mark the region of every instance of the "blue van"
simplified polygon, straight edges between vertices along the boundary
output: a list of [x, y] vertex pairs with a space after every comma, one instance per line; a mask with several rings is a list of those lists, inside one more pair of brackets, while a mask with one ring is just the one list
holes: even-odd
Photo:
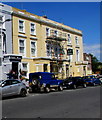
[[64, 90], [63, 89], [63, 85], [61, 84], [63, 84], [63, 80], [58, 80], [56, 79], [54, 74], [53, 73], [45, 72], [36, 72], [34, 73], [30, 73], [29, 76], [29, 84], [32, 91], [33, 92], [37, 91], [42, 92], [47, 92], [47, 93], [51, 91], [51, 89], [56, 89], [60, 91]]

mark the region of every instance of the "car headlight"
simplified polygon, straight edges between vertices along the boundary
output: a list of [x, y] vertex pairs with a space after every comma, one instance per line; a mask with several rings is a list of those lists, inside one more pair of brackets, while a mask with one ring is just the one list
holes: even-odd
[[43, 83], [43, 87], [46, 87], [46, 83]]
[[68, 83], [69, 85], [73, 83], [71, 82]]

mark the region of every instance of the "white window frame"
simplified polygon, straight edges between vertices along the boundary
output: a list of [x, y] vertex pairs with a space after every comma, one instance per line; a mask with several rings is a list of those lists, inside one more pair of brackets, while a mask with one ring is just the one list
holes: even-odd
[[5, 19], [5, 16], [3, 16], [2, 19], [3, 23], [3, 27], [1, 28], [5, 29], [5, 21], [4, 23]]
[[[50, 28], [46, 27], [46, 35], [47, 37], [50, 36]], [[48, 28], [48, 33], [47, 31]]]
[[[32, 57], [36, 57], [37, 55], [37, 42], [33, 40], [31, 40], [30, 43], [30, 56]], [[31, 48], [32, 48], [31, 43], [32, 42], [36, 43], [35, 44], [35, 55], [32, 55]]]
[[[25, 21], [21, 19], [19, 19], [18, 22], [18, 31], [21, 33], [25, 33]], [[19, 27], [20, 26], [19, 22], [22, 21], [23, 23], [23, 31], [21, 31]]]
[[[23, 55], [21, 56], [26, 57], [26, 39], [19, 38], [18, 41], [18, 47], [19, 55]], [[23, 40], [24, 42], [24, 53], [20, 53], [20, 40]], [[21, 47], [22, 47], [22, 46], [21, 45]]]
[[[46, 53], [47, 57], [51, 57], [52, 53], [50, 52], [52, 52], [51, 45], [52, 44], [46, 43]], [[49, 50], [47, 48], [47, 45], [49, 45]], [[49, 55], [48, 52], [48, 50], [49, 51]]]
[[[77, 48], [76, 53], [76, 61], [80, 61], [80, 52]], [[78, 50], [78, 55], [77, 53]]]
[[[27, 62], [21, 62], [21, 71], [26, 71], [27, 72], [27, 76], [22, 76], [28, 78], [29, 78], [29, 63]], [[25, 69], [23, 68], [23, 64], [27, 64], [27, 69]]]
[[79, 41], [77, 40], [79, 40], [77, 35], [76, 37], [75, 35], [75, 41], [76, 45], [79, 45]]
[[68, 44], [71, 44], [71, 34], [68, 34]]
[[3, 28], [3, 24], [2, 26], [3, 22], [3, 16], [0, 15], [0, 19], [1, 17], [0, 22], [0, 28], [4, 29]]
[[58, 31], [56, 30], [54, 30], [54, 36], [58, 37], [56, 36], [58, 36]]
[[[32, 22], [30, 24], [30, 34], [32, 35], [36, 35], [36, 24]], [[34, 26], [34, 33], [31, 32], [32, 27], [31, 26], [32, 23]]]

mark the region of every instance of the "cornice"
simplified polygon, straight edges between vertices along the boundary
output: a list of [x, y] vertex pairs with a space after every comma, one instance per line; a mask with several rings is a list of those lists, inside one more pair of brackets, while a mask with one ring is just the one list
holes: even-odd
[[12, 11], [9, 11], [0, 9], [0, 11], [1, 13], [11, 15], [12, 13]]
[[69, 32], [82, 36], [82, 32], [79, 32], [75, 30], [68, 28], [64, 27], [63, 25], [59, 25], [52, 23], [48, 21], [46, 21], [36, 18], [29, 16], [25, 14], [21, 14], [15, 11], [13, 11], [13, 15], [16, 16], [21, 17], [26, 19], [30, 19], [30, 20], [38, 22], [38, 23], [47, 25], [55, 28], [63, 30]]

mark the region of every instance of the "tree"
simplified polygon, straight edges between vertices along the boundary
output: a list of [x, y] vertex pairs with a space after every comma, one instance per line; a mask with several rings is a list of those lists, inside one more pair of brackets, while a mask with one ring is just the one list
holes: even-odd
[[96, 57], [91, 54], [89, 54], [91, 57], [92, 62], [91, 60], [92, 64], [92, 70], [95, 74], [99, 69], [98, 67], [99, 65], [99, 61]]

